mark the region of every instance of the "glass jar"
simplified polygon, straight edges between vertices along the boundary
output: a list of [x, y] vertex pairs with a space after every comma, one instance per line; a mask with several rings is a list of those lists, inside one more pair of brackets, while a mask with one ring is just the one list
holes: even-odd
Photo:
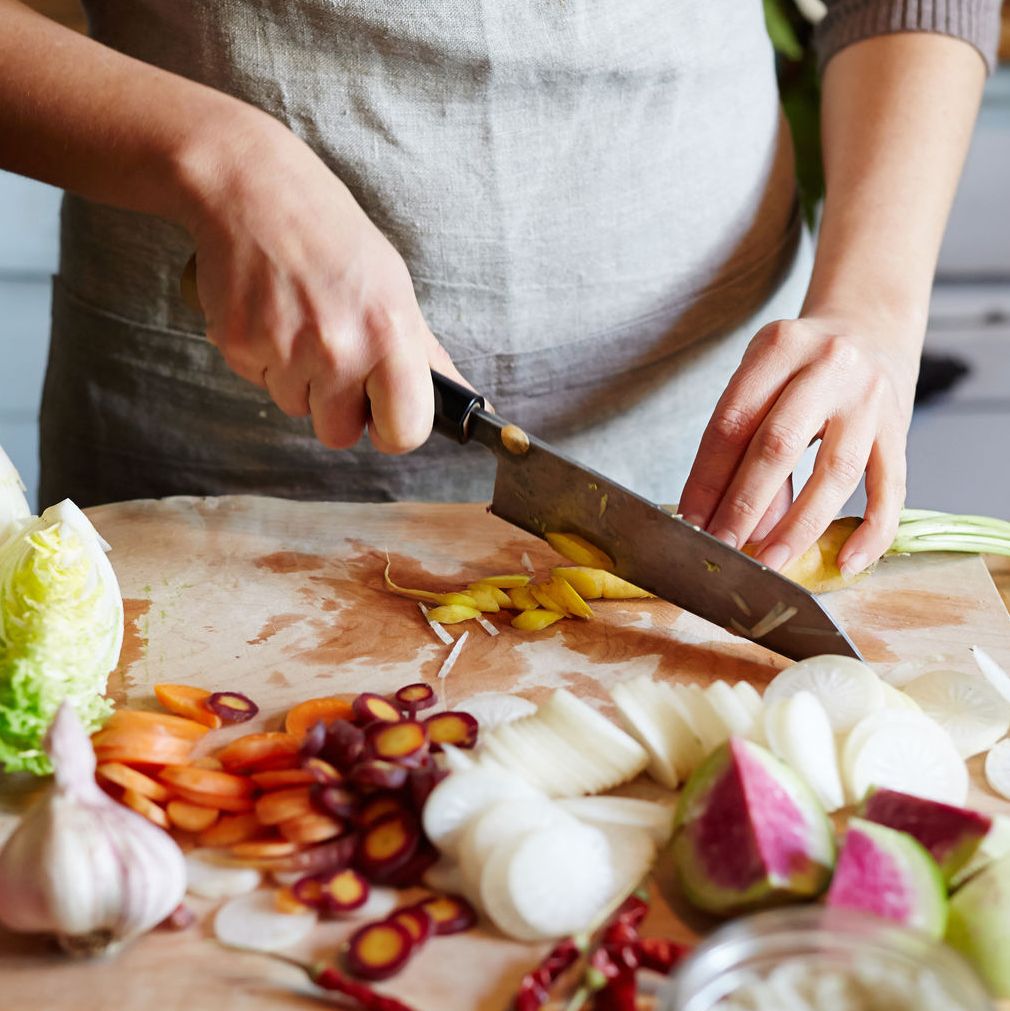
[[[887, 982], [887, 990], [902, 986], [906, 979], [912, 990], [904, 1008], [878, 998], [864, 1003], [867, 1008], [888, 1007], [889, 1011], [925, 1011], [925, 1004], [915, 1002], [916, 986], [927, 986], [937, 1000], [929, 1005], [948, 1011], [993, 1011], [984, 986], [970, 967], [955, 951], [921, 934], [861, 913], [813, 906], [772, 910], [734, 921], [718, 930], [689, 957], [659, 992], [659, 1011], [716, 1011], [722, 1001], [758, 980], [767, 980], [773, 972], [804, 974], [806, 979], [860, 975], [865, 987], [869, 978]], [[859, 1005], [839, 999], [833, 1006], [829, 998], [811, 1006], [818, 1010], [842, 1007], [848, 1011]], [[735, 1007], [772, 1007], [769, 1003], [739, 1004]], [[775, 1006], [784, 1010], [785, 1002]], [[827, 989], [830, 981], [820, 983]]]

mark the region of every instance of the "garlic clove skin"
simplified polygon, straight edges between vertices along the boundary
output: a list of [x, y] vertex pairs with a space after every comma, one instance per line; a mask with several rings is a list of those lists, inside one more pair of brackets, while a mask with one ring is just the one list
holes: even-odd
[[184, 858], [173, 838], [138, 814], [117, 803], [100, 790], [94, 778], [95, 761], [90, 742], [72, 708], [64, 702], [50, 730], [46, 745], [55, 769], [55, 782], [46, 795], [28, 812], [0, 853], [0, 922], [14, 931], [54, 933], [66, 950], [79, 955], [113, 951], [120, 944], [156, 926], [179, 905], [185, 892], [186, 878]]

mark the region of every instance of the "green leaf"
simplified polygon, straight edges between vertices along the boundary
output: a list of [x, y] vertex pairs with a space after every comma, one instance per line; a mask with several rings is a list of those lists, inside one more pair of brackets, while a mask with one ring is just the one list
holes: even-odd
[[764, 0], [764, 12], [767, 30], [776, 51], [785, 58], [794, 61], [800, 61], [803, 57], [804, 49], [793, 27], [787, 7], [788, 0]]

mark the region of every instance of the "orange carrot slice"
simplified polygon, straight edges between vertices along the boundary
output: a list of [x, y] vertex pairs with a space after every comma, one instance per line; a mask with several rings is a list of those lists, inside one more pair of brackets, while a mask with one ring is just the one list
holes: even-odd
[[298, 739], [289, 733], [279, 732], [265, 732], [246, 735], [236, 739], [227, 745], [217, 753], [217, 757], [228, 771], [265, 771], [285, 765], [292, 767], [297, 760], [299, 745]]
[[205, 735], [211, 728], [189, 719], [169, 714], [138, 710], [129, 710], [121, 709], [114, 712], [104, 725], [104, 729], [120, 728], [125, 729], [142, 729], [155, 732], [161, 731], [190, 740], [197, 740]]
[[176, 787], [181, 787], [189, 791], [222, 796], [247, 797], [254, 792], [254, 784], [246, 777], [238, 776], [228, 772], [198, 768], [188, 765], [169, 766], [162, 770], [160, 777], [162, 781]]
[[134, 791], [155, 801], [166, 801], [169, 796], [169, 791], [161, 784], [146, 775], [119, 762], [107, 762], [97, 766], [96, 773], [99, 777], [121, 786], [125, 789]]
[[125, 805], [160, 827], [167, 830], [169, 826], [168, 816], [162, 808], [147, 797], [131, 789], [124, 790], [122, 801]]
[[307, 700], [290, 709], [285, 718], [285, 730], [300, 741], [312, 726], [319, 722], [326, 724], [339, 720], [349, 720], [353, 716], [351, 701], [347, 698], [339, 696], [326, 696]]
[[224, 767], [218, 758], [211, 756], [204, 756], [194, 760], [190, 764], [196, 768], [207, 769], [221, 771]]
[[159, 702], [171, 713], [189, 719], [213, 729], [221, 728], [222, 719], [204, 704], [212, 693], [204, 689], [187, 685], [162, 683], [154, 686], [154, 693]]
[[297, 852], [300, 847], [293, 842], [275, 840], [246, 841], [234, 845], [230, 848], [233, 855], [241, 859], [257, 860], [270, 859], [289, 856]]
[[167, 816], [172, 825], [184, 831], [199, 833], [207, 829], [216, 822], [219, 816], [218, 810], [193, 804], [182, 800], [175, 799], [169, 802], [166, 809]]
[[240, 797], [224, 795], [218, 795], [189, 790], [183, 787], [172, 785], [172, 792], [175, 796], [192, 804], [211, 809], [233, 813], [240, 813], [251, 812], [255, 806], [251, 796]]
[[255, 808], [256, 814], [262, 824], [273, 825], [309, 814], [315, 813], [309, 787], [296, 787], [289, 789], [276, 791], [264, 794], [256, 801]]
[[265, 791], [269, 791], [289, 787], [310, 785], [317, 781], [315, 774], [307, 769], [298, 768], [294, 769], [284, 769], [253, 773], [250, 777], [257, 787]]
[[192, 754], [193, 742], [164, 733], [153, 733], [115, 728], [111, 730], [104, 730], [93, 736], [92, 741], [97, 759], [100, 763], [111, 762], [120, 762], [128, 764], [149, 764], [153, 765], [184, 764]]
[[263, 828], [254, 813], [248, 813], [221, 816], [217, 822], [199, 834], [198, 843], [202, 846], [215, 848], [228, 847], [254, 839], [263, 834]]
[[343, 823], [326, 815], [314, 812], [280, 822], [278, 826], [281, 835], [288, 841], [301, 844], [309, 844], [321, 842], [334, 838], [341, 834], [344, 827]]

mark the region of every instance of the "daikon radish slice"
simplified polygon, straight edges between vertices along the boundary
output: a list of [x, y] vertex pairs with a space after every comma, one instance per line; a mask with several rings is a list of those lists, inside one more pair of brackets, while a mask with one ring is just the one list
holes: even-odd
[[488, 916], [505, 935], [524, 941], [547, 940], [581, 932], [591, 925], [594, 917], [612, 893], [615, 876], [611, 861], [611, 849], [604, 834], [597, 829], [580, 824], [573, 819], [571, 823], [532, 831], [504, 841], [494, 848], [483, 869], [480, 886], [481, 903]]
[[490, 757], [498, 766], [520, 776], [538, 790], [546, 793], [551, 791], [556, 787], [555, 770], [546, 766], [542, 755], [533, 751], [529, 746], [523, 725], [525, 721], [521, 720], [499, 727], [494, 733], [485, 736], [482, 751], [482, 765], [484, 757]]
[[962, 758], [967, 758], [988, 750], [1010, 731], [1010, 706], [985, 678], [952, 670], [935, 670], [923, 675], [904, 686], [904, 692], [917, 703], [921, 710], [933, 719], [949, 734]]
[[819, 698], [828, 715], [835, 733], [846, 733], [860, 720], [884, 706], [884, 693], [881, 680], [870, 667], [853, 658], [833, 655], [822, 655], [803, 660], [781, 671], [769, 684], [763, 697], [766, 704], [807, 689]]
[[859, 802], [872, 786], [884, 787], [949, 804], [964, 806], [967, 798], [969, 779], [967, 768], [947, 733], [931, 718], [919, 712], [886, 709], [870, 715], [853, 728], [845, 743], [842, 755], [843, 780], [850, 800]]
[[504, 801], [488, 809], [469, 822], [459, 844], [459, 866], [469, 894], [478, 894], [482, 871], [494, 848], [500, 843], [533, 830], [549, 828], [572, 822], [572, 817], [546, 798], [517, 798]]
[[690, 723], [687, 711], [671, 685], [665, 682], [655, 682], [643, 677], [640, 682], [636, 682], [633, 688], [642, 704], [655, 710], [657, 717], [663, 726], [672, 751], [677, 770], [681, 780], [686, 780], [704, 759], [705, 750], [699, 736]]
[[277, 910], [273, 892], [269, 890], [258, 890], [231, 899], [217, 911], [214, 921], [215, 936], [223, 944], [229, 947], [267, 952], [283, 950], [296, 944], [309, 935], [316, 925], [317, 913], [311, 910], [300, 913], [285, 913]]
[[610, 691], [623, 726], [645, 749], [649, 755], [648, 773], [660, 784], [674, 790], [678, 788], [680, 780], [674, 748], [658, 718], [659, 714], [655, 710], [641, 705], [635, 693], [626, 685], [618, 684]]
[[710, 753], [727, 739], [729, 735], [713, 706], [700, 687], [696, 685], [674, 684], [672, 688], [686, 714], [689, 725], [701, 741], [705, 754]]
[[976, 662], [983, 675], [1006, 702], [1010, 703], [1010, 675], [984, 650], [978, 646], [972, 646], [971, 651]]
[[507, 799], [518, 797], [543, 797], [542, 793], [520, 777], [503, 769], [478, 767], [449, 775], [433, 789], [424, 806], [422, 817], [424, 830], [430, 840], [439, 850], [456, 857], [458, 844], [469, 820], [489, 807]]
[[537, 708], [533, 702], [521, 696], [500, 692], [485, 692], [473, 696], [454, 707], [458, 710], [468, 713], [476, 718], [482, 731], [487, 732], [499, 726], [535, 713]]
[[233, 866], [222, 863], [220, 851], [208, 849], [193, 849], [185, 855], [187, 882], [187, 893], [210, 899], [218, 899], [246, 894], [258, 888], [262, 880], [262, 873], [254, 868]]
[[747, 710], [755, 719], [759, 718], [763, 708], [763, 700], [761, 695], [753, 685], [745, 681], [741, 681], [734, 684], [732, 688], [737, 697]]
[[730, 686], [724, 681], [718, 680], [708, 685], [704, 692], [729, 736], [750, 736], [754, 725], [754, 718]]
[[646, 832], [657, 846], [664, 846], [672, 836], [674, 813], [672, 808], [660, 803], [629, 797], [602, 795], [557, 800], [557, 807], [580, 820], [599, 827], [611, 825], [625, 826]]
[[546, 792], [553, 797], [575, 796], [598, 789], [598, 783], [610, 775], [610, 768], [598, 762], [598, 756], [581, 752], [574, 747], [551, 726], [538, 719], [527, 719], [513, 724], [527, 744]]
[[845, 805], [844, 793], [838, 766], [836, 747], [829, 719], [819, 699], [810, 692], [801, 691], [790, 697], [779, 700], [771, 705], [773, 731], [767, 734], [773, 752], [806, 781], [827, 811], [832, 813]]
[[606, 918], [615, 903], [619, 903], [631, 892], [640, 885], [656, 861], [657, 845], [651, 834], [644, 829], [632, 825], [612, 823], [596, 825], [605, 836], [610, 852], [610, 863], [613, 880], [609, 894], [593, 920], [594, 924]]
[[922, 711], [920, 705], [902, 689], [897, 688], [883, 680], [881, 682], [884, 694], [884, 703], [886, 708], [912, 710]]
[[368, 897], [361, 906], [341, 913], [341, 919], [370, 920], [381, 920], [386, 918], [403, 904], [403, 897], [400, 891], [394, 888], [386, 887], [370, 886]]
[[1004, 739], [994, 745], [986, 756], [984, 766], [986, 781], [992, 790], [1005, 799], [1010, 799], [1010, 739]]
[[443, 743], [439, 754], [446, 769], [451, 772], [457, 772], [476, 767], [476, 760], [465, 750], [448, 743]]
[[649, 756], [638, 742], [589, 705], [565, 689], [559, 689], [539, 708], [537, 718], [542, 718], [585, 757], [603, 768], [608, 767], [613, 771], [606, 781], [600, 780], [593, 792], [601, 792], [632, 779], [645, 769]]

